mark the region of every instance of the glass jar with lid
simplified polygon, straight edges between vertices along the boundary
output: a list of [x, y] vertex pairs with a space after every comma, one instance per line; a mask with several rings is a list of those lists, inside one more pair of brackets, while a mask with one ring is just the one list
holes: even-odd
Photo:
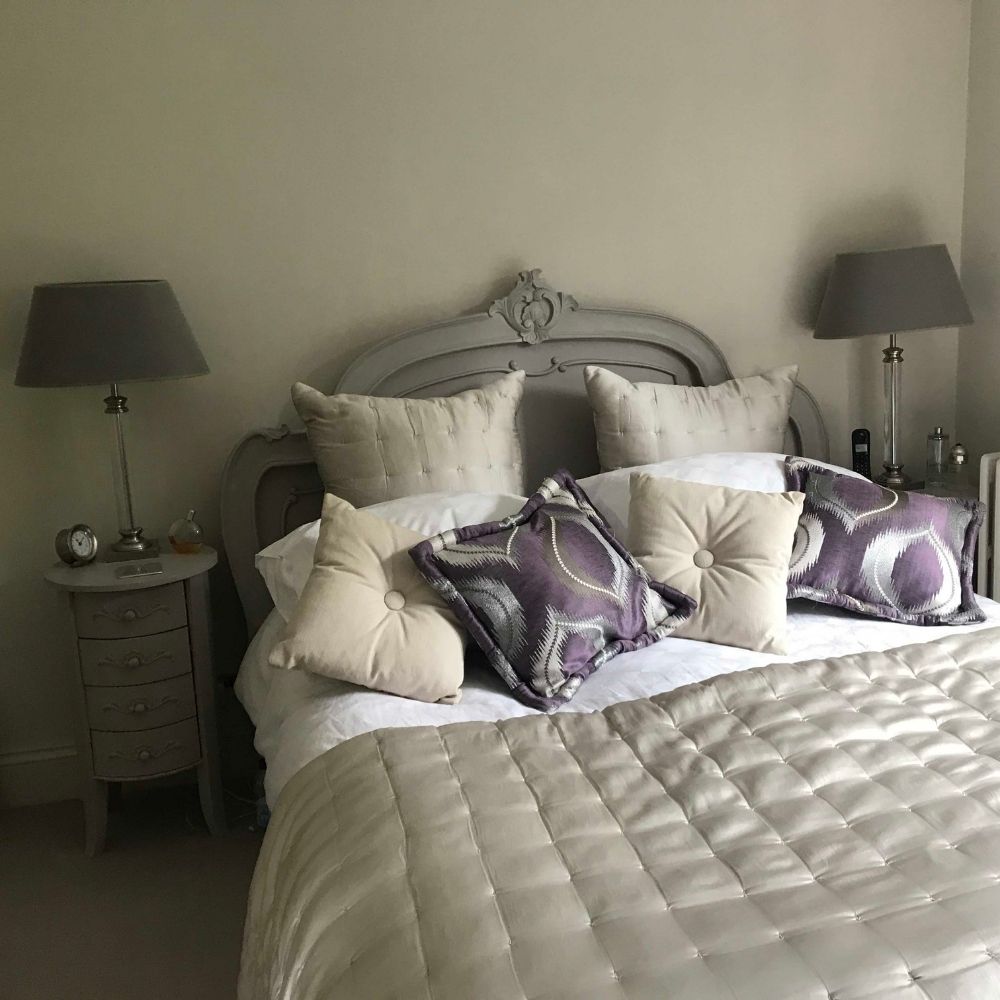
[[962, 444], [957, 442], [950, 450], [949, 455], [946, 479], [946, 485], [949, 491], [960, 492], [967, 488], [970, 483], [968, 459], [968, 451]]
[[943, 431], [942, 427], [936, 426], [927, 437], [926, 482], [926, 488], [940, 487], [944, 485], [948, 468], [949, 448], [949, 435]]

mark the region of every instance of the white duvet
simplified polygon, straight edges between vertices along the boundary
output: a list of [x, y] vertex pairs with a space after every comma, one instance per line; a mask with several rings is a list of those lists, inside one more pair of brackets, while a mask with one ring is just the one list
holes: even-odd
[[[484, 662], [470, 656], [461, 702], [456, 705], [428, 704], [360, 688], [349, 684], [298, 671], [282, 671], [269, 666], [266, 657], [285, 625], [281, 617], [273, 611], [250, 645], [240, 669], [235, 689], [256, 727], [255, 747], [267, 762], [265, 789], [269, 805], [273, 808], [284, 785], [302, 766], [336, 745], [359, 734], [386, 727], [438, 725], [467, 721], [487, 721], [538, 713], [515, 700]], [[920, 627], [859, 618], [834, 609], [797, 601], [789, 603], [788, 630], [789, 655], [784, 657], [678, 638], [668, 638], [640, 651], [620, 655], [587, 680], [564, 712], [590, 712], [615, 703], [649, 696], [713, 676], [773, 662], [829, 657], [870, 650], [882, 650], [1000, 624], [1000, 604], [980, 597], [987, 621], [980, 625], [956, 627]]]

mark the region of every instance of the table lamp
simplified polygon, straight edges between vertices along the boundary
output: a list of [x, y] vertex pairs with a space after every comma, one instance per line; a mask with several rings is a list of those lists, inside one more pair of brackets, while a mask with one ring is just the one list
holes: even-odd
[[904, 488], [908, 483], [897, 454], [897, 424], [901, 395], [902, 349], [896, 343], [897, 332], [967, 325], [974, 320], [946, 246], [936, 244], [909, 248], [840, 254], [836, 256], [821, 306], [814, 334], [815, 339], [843, 339], [875, 334], [889, 334], [889, 345], [883, 350], [885, 397], [884, 439], [885, 445], [884, 471], [876, 481], [889, 488]]
[[106, 413], [112, 417], [115, 491], [120, 538], [104, 554], [110, 560], [149, 558], [158, 554], [157, 540], [143, 538], [143, 529], [135, 524], [125, 440], [126, 397], [119, 394], [119, 383], [188, 377], [206, 374], [209, 370], [169, 283], [163, 279], [45, 284], [34, 288], [15, 384], [27, 387], [62, 387], [110, 384], [110, 393], [104, 400]]

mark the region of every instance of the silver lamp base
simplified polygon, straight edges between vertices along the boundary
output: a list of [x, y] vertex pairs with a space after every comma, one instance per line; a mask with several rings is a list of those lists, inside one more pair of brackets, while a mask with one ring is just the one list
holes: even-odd
[[113, 442], [114, 450], [115, 497], [118, 510], [119, 539], [105, 550], [104, 559], [109, 562], [151, 559], [159, 556], [160, 548], [157, 540], [143, 538], [143, 528], [135, 526], [129, 471], [126, 453], [123, 418], [128, 412], [127, 399], [119, 394], [117, 384], [112, 382], [110, 394], [105, 400], [105, 413], [112, 417], [114, 432]]
[[880, 475], [876, 477], [875, 482], [882, 486], [891, 489], [910, 489], [914, 481], [903, 473], [901, 464], [894, 465], [884, 465], [884, 472]]
[[160, 553], [160, 547], [157, 539], [149, 539], [142, 537], [142, 528], [135, 528], [120, 533], [120, 539], [108, 547], [104, 554], [105, 561], [112, 562], [149, 559], [157, 557]]

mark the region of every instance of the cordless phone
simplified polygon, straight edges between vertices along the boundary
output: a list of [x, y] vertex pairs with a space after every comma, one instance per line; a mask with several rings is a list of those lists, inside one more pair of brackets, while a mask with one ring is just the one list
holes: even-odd
[[870, 444], [870, 431], [864, 427], [853, 430], [851, 437], [852, 447], [852, 466], [853, 470], [866, 478], [871, 479]]

